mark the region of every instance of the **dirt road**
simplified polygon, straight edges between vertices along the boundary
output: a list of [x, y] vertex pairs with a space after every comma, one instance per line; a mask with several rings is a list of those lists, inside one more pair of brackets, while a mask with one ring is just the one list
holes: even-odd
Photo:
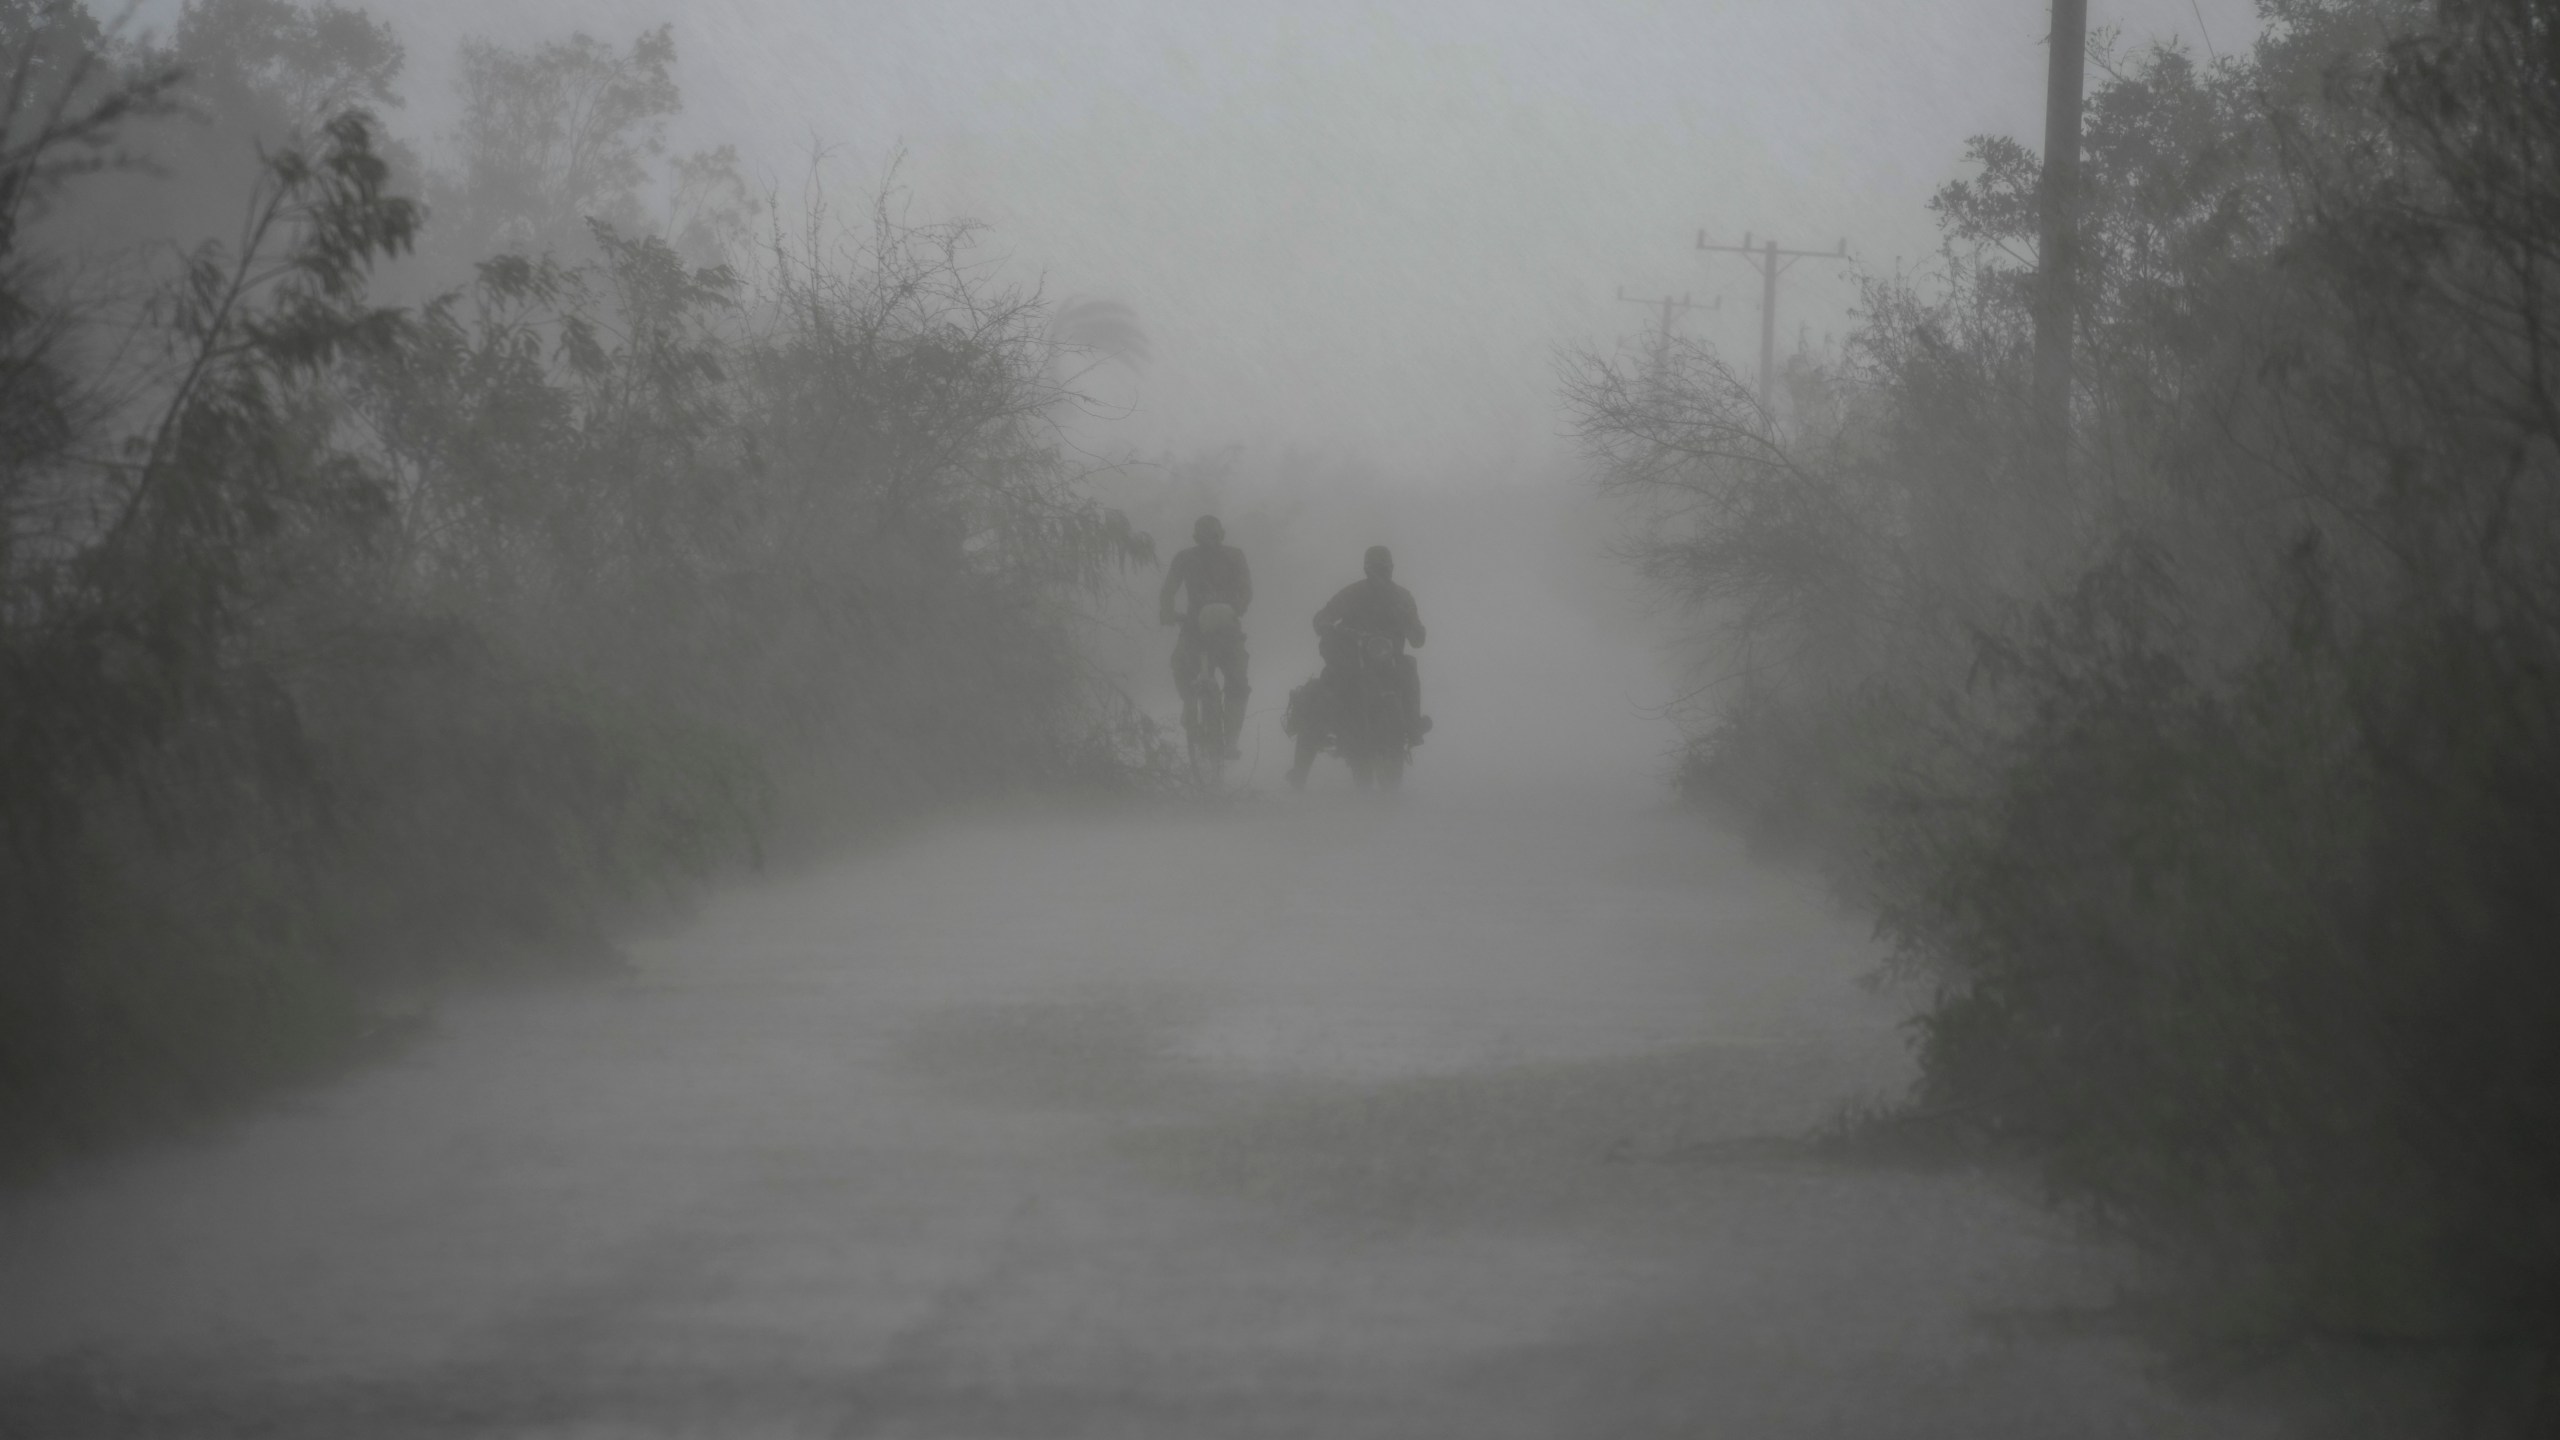
[[1860, 928], [1694, 820], [1623, 804], [1437, 797], [1425, 771], [1393, 807], [1335, 791], [1154, 813], [959, 819], [814, 873], [735, 890], [682, 930], [636, 946], [628, 977], [452, 1001], [398, 1058], [191, 1142], [66, 1175], [0, 1209], [0, 1434], [285, 1436], [2029, 1436], [2243, 1432], [2156, 1389], [2129, 1347], [2042, 1322], [2103, 1292], [2097, 1258], [2000, 1182], [1967, 1173], [1843, 1165], [1722, 1139], [1798, 1130], [1903, 1076], [1894, 1002], [1856, 985], [1874, 958]]

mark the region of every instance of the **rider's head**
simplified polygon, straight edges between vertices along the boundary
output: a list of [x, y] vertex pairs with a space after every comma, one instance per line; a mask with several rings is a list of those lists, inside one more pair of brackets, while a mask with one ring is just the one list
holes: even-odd
[[1384, 581], [1391, 578], [1393, 569], [1392, 557], [1388, 548], [1382, 545], [1369, 547], [1364, 556], [1364, 573], [1372, 580]]
[[1215, 516], [1202, 516], [1195, 523], [1193, 531], [1195, 540], [1198, 544], [1206, 546], [1216, 546], [1223, 543], [1224, 533], [1221, 523]]

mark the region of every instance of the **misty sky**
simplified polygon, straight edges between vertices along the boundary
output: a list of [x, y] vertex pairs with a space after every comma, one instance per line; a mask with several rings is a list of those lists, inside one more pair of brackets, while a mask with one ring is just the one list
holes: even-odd
[[[1550, 471], [1563, 454], [1550, 366], [1556, 346], [1609, 341], [1651, 322], [1616, 292], [1684, 292], [1724, 307], [1687, 320], [1744, 366], [1756, 355], [1757, 283], [1744, 261], [1694, 251], [1698, 228], [1737, 242], [1747, 230], [1820, 249], [1843, 239], [1871, 267], [1926, 264], [1936, 247], [1925, 204], [1975, 132], [2040, 133], [2045, 5], [2033, 0], [1722, 0], [1562, 4], [1436, 3], [1211, 5], [1188, 0], [855, 4], [831, 0], [441, 0], [386, 6], [411, 43], [410, 126], [442, 128], [452, 48], [467, 33], [518, 44], [578, 27], [617, 41], [660, 19], [675, 22], [690, 106], [685, 142], [735, 141], [762, 175], [795, 186], [813, 140], [835, 148], [835, 184], [859, 191], [901, 142], [917, 218], [964, 213], [991, 224], [997, 250], [1045, 273], [1054, 294], [1115, 296], [1137, 306], [1155, 356], [1114, 439], [1156, 451], [1243, 441], [1339, 447], [1414, 480]], [[2231, 51], [2255, 34], [2251, 0], [2093, 0], [2092, 25]], [[1856, 291], [1848, 267], [1808, 262], [1791, 272], [1781, 308], [1782, 343], [1840, 333]]]

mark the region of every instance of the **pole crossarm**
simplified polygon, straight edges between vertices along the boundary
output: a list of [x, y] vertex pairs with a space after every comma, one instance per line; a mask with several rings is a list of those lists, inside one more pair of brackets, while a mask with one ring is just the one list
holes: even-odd
[[1777, 246], [1773, 241], [1755, 246], [1749, 234], [1742, 245], [1724, 245], [1708, 243], [1705, 230], [1698, 231], [1696, 250], [1743, 254], [1757, 258], [1773, 253], [1780, 257], [1790, 259], [1827, 259], [1846, 260], [1852, 258], [1846, 248], [1845, 239], [1841, 240], [1833, 251], [1815, 251], [1791, 249]]

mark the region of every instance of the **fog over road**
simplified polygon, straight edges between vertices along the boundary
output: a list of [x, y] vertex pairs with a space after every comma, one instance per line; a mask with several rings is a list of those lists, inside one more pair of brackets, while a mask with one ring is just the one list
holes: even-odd
[[397, 1058], [180, 1146], [80, 1170], [7, 1200], [0, 1249], [0, 1433], [315, 1436], [2047, 1435], [2224, 1433], [2150, 1384], [2130, 1348], [2032, 1321], [2104, 1293], [2096, 1259], [2010, 1186], [1964, 1172], [1844, 1164], [1716, 1139], [1796, 1131], [1904, 1076], [1894, 1001], [1856, 984], [1875, 959], [1862, 928], [1696, 819], [1637, 802], [1433, 790], [1427, 765], [1392, 807], [1334, 789], [1159, 811], [956, 818], [844, 861], [732, 890], [683, 928], [634, 946], [628, 976], [456, 1000]]

